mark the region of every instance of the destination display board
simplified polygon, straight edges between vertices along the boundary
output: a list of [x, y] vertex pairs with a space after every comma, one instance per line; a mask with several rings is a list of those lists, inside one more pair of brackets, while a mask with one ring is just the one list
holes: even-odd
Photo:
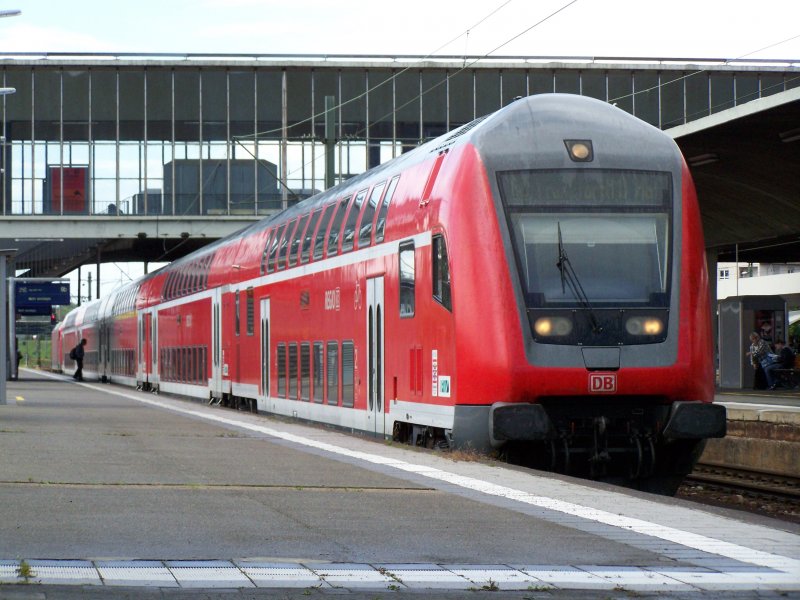
[[18, 312], [23, 306], [40, 305], [46, 305], [50, 306], [55, 305], [64, 306], [70, 304], [70, 287], [69, 282], [26, 282], [23, 280], [17, 280], [15, 287], [15, 302]]

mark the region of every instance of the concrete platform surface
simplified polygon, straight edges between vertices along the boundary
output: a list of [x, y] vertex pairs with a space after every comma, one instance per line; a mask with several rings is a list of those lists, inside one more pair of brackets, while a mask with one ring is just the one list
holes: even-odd
[[[800, 528], [789, 524], [737, 513], [705, 509], [689, 503], [496, 464], [464, 460], [317, 428], [101, 384], [78, 384], [59, 376], [42, 377], [23, 372], [30, 379], [8, 383], [10, 404], [0, 407], [0, 583], [41, 582], [43, 594], [65, 585], [112, 588], [282, 589], [406, 592], [590, 590], [654, 592], [680, 594], [758, 591], [800, 592]], [[0, 586], [0, 595], [22, 586]]]

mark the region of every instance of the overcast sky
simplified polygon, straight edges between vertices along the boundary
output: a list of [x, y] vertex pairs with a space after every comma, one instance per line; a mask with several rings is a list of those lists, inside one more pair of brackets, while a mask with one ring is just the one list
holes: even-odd
[[796, 0], [542, 0], [404, 0], [395, 3], [382, 0], [96, 0], [6, 0], [0, 3], [1, 9], [22, 9], [22, 16], [0, 20], [0, 51], [53, 52], [287, 53], [426, 54], [589, 56], [754, 58], [800, 59], [800, 1]]

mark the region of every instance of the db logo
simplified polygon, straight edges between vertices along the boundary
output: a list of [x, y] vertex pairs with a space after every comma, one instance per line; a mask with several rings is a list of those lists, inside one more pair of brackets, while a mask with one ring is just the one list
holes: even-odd
[[617, 390], [617, 379], [615, 373], [589, 373], [589, 393], [615, 393]]

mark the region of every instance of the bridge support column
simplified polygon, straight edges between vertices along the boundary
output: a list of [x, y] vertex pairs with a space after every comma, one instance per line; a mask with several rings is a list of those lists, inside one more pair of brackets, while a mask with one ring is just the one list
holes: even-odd
[[16, 252], [16, 250], [10, 249], [0, 250], [0, 405], [7, 405], [6, 392], [6, 383], [9, 371], [9, 358], [13, 356], [16, 361], [16, 351], [14, 340], [8, 335], [7, 318], [13, 323], [14, 315], [8, 313], [8, 288], [7, 265], [10, 261], [9, 260]]
[[718, 251], [714, 249], [706, 250], [706, 262], [708, 274], [709, 294], [712, 330], [712, 337], [715, 353], [715, 359], [718, 358], [721, 350], [719, 347], [719, 318], [717, 313], [718, 309], [717, 285], [718, 279]]

